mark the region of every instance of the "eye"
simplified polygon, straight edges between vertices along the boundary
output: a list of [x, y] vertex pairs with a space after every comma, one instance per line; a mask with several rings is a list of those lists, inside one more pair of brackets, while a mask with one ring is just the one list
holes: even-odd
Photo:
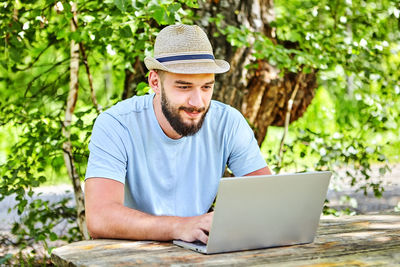
[[184, 89], [185, 90], [190, 88], [190, 86], [178, 86], [179, 89]]

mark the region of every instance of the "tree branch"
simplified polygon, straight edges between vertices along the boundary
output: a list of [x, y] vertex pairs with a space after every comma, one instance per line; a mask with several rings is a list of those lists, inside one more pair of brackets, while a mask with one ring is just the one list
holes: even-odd
[[53, 43], [49, 43], [39, 54], [28, 66], [22, 69], [18, 69], [18, 71], [24, 71], [30, 68], [39, 60], [42, 55]]
[[296, 97], [299, 88], [303, 78], [304, 74], [301, 69], [298, 74], [298, 78], [295, 80], [297, 81], [294, 90], [293, 90], [290, 98], [288, 101], [286, 114], [285, 115], [284, 132], [281, 139], [279, 152], [279, 156], [278, 165], [277, 163], [278, 168], [281, 168], [283, 160], [283, 152], [284, 142], [288, 132], [289, 122], [290, 124], [291, 112], [293, 107], [293, 103]]
[[[43, 96], [42, 93], [44, 93], [44, 91], [50, 87], [57, 85], [63, 77], [64, 76], [68, 74], [67, 70], [63, 71], [62, 70], [60, 76], [57, 77], [57, 79], [44, 85], [37, 90], [33, 95], [29, 97], [25, 96], [26, 99], [35, 99], [39, 94], [39, 96], [42, 100]], [[54, 99], [58, 99], [56, 95]]]
[[83, 62], [85, 66], [86, 71], [88, 78], [89, 85], [90, 87], [91, 99], [98, 113], [101, 113], [102, 109], [100, 105], [98, 103], [95, 94], [93, 84], [93, 80], [88, 63], [87, 55], [83, 43], [79, 43], [80, 50], [83, 58]]
[[[75, 167], [72, 150], [72, 145], [70, 139], [71, 133], [70, 128], [72, 117], [76, 104], [78, 96], [79, 83], [78, 79], [79, 73], [79, 45], [73, 40], [71, 40], [70, 52], [71, 56], [70, 67], [70, 85], [65, 114], [62, 130], [64, 136], [66, 140], [63, 144], [63, 152], [65, 164], [74, 189], [75, 199], [77, 207], [77, 220], [80, 231], [85, 239], [89, 239], [89, 235], [84, 214], [84, 199], [79, 175]], [[71, 31], [76, 32], [77, 8], [77, 3], [72, 2], [71, 12], [74, 14], [71, 21]]]
[[28, 84], [24, 94], [24, 98], [25, 98], [27, 94], [31, 89], [33, 83], [43, 75], [51, 71], [55, 68], [63, 63], [68, 60], [68, 58], [63, 60], [59, 62], [58, 62], [51, 67], [47, 70], [41, 73], [32, 79]]
[[[91, 98], [92, 101], [98, 113], [99, 113], [103, 110], [102, 109], [98, 104], [95, 94], [93, 86], [93, 80], [88, 63], [86, 52], [85, 48], [82, 42], [80, 42], [79, 45], [80, 50], [83, 58], [83, 62], [85, 66], [86, 71], [88, 78], [90, 88]], [[73, 17], [71, 21], [75, 30], [78, 28], [78, 25], [76, 17]]]

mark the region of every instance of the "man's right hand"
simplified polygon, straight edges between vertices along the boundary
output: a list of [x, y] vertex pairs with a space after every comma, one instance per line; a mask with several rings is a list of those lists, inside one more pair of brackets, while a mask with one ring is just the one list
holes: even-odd
[[198, 216], [188, 217], [166, 216], [156, 216], [126, 207], [123, 203], [124, 197], [124, 185], [114, 180], [103, 178], [91, 178], [86, 180], [85, 185], [85, 203], [87, 224], [89, 232], [93, 238], [112, 238], [142, 240], [150, 240], [165, 241], [175, 239], [179, 239], [190, 242], [198, 240], [207, 244], [208, 237], [207, 235], [211, 226], [213, 216], [213, 212]]
[[179, 239], [188, 242], [193, 242], [197, 240], [201, 241], [202, 243], [207, 244], [208, 240], [208, 234], [210, 230], [212, 223], [213, 216], [214, 212], [211, 212], [206, 214], [198, 216], [188, 217], [178, 217], [178, 222], [175, 227], [174, 239]]

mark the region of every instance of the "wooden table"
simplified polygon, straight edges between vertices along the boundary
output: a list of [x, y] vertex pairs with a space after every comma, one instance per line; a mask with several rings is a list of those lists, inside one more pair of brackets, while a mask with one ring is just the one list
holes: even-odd
[[58, 266], [97, 266], [168, 265], [188, 266], [195, 265], [210, 265], [214, 266], [231, 265], [243, 266], [248, 265], [293, 266], [400, 266], [400, 213], [395, 214], [363, 215], [322, 219], [314, 243], [309, 244], [238, 252], [209, 255], [204, 255], [181, 248], [167, 242], [111, 240], [95, 240], [76, 242], [53, 250], [51, 257], [52, 262]]

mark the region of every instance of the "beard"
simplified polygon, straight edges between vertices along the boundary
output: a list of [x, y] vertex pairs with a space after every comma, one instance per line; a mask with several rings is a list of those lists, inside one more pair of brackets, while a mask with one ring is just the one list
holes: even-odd
[[[178, 108], [174, 107], [168, 99], [163, 88], [161, 88], [161, 105], [162, 111], [167, 120], [171, 126], [175, 131], [177, 133], [183, 137], [187, 136], [191, 136], [197, 133], [201, 128], [205, 119], [207, 113], [209, 109], [209, 105], [208, 107], [197, 108], [181, 106]], [[181, 110], [189, 112], [203, 112], [203, 114], [198, 122], [186, 123], [181, 116], [180, 113]]]

